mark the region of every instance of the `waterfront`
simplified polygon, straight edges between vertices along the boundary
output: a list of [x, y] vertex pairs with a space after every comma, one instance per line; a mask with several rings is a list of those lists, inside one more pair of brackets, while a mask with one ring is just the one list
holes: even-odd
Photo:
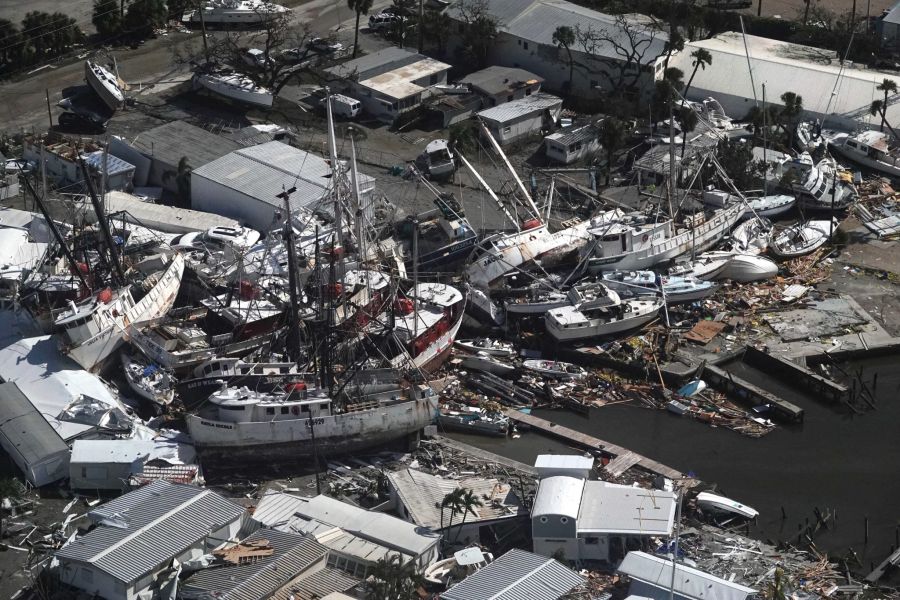
[[[896, 355], [866, 360], [864, 379], [868, 381], [878, 372], [877, 409], [855, 417], [820, 403], [743, 365], [740, 375], [805, 408], [805, 423], [797, 426], [783, 426], [761, 439], [749, 438], [664, 412], [621, 405], [592, 409], [589, 417], [582, 417], [563, 411], [535, 411], [536, 415], [627, 447], [719, 486], [720, 491], [758, 509], [761, 515], [751, 534], [762, 539], [796, 541], [798, 528], [815, 522], [814, 508], [838, 513], [835, 525], [818, 533], [814, 540], [818, 548], [840, 559], [851, 546], [863, 562], [862, 572], [885, 557], [894, 543], [900, 515], [894, 504], [884, 500], [900, 494], [900, 446], [895, 442], [900, 406], [895, 400], [900, 381]], [[491, 439], [472, 436], [452, 436], [493, 452], [531, 464], [538, 453], [572, 451], [566, 444], [529, 432], [518, 439]], [[869, 544], [864, 543], [864, 517], [869, 516]]]

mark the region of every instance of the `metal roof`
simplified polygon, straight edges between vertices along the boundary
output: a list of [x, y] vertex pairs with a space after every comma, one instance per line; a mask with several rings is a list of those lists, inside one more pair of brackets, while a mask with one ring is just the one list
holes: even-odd
[[104, 151], [98, 150], [84, 155], [85, 162], [99, 172], [103, 172], [105, 164], [107, 176], [114, 176], [131, 171], [135, 171], [135, 166], [120, 158], [108, 153], [104, 159]]
[[184, 581], [180, 589], [183, 594], [192, 596], [199, 593], [207, 592], [219, 600], [259, 600], [269, 597], [297, 576], [325, 558], [327, 554], [327, 549], [311, 538], [274, 530], [259, 530], [247, 538], [242, 542], [251, 542], [259, 540], [267, 540], [274, 550], [274, 555], [260, 559], [252, 564], [205, 569], [194, 574]]
[[[449, 492], [458, 488], [469, 489], [482, 501], [483, 507], [474, 507], [475, 515], [470, 512], [466, 516], [466, 523], [516, 517], [527, 512], [509, 484], [502, 483], [495, 479], [472, 478], [460, 480], [450, 480], [412, 469], [407, 469], [387, 473], [387, 477], [413, 521], [417, 525], [437, 530], [441, 529], [442, 523], [440, 503]], [[449, 526], [450, 512], [446, 507], [443, 511], [443, 527]], [[455, 524], [462, 522], [462, 515], [457, 514], [454, 518]]]
[[305, 522], [314, 521], [343, 529], [347, 532], [405, 554], [416, 556], [422, 555], [438, 542], [439, 536], [429, 531], [423, 531], [415, 525], [386, 514], [370, 511], [321, 495], [310, 498], [301, 498], [282, 493], [275, 492], [265, 494], [254, 512], [253, 519], [268, 527], [284, 527], [299, 519]]
[[393, 46], [353, 59], [324, 70], [328, 73], [341, 78], [352, 77], [357, 80], [364, 80], [385, 72], [425, 59], [426, 57], [415, 52], [394, 46]]
[[124, 211], [132, 218], [125, 217], [127, 221], [136, 221], [140, 224], [160, 231], [172, 233], [183, 233], [195, 231], [205, 231], [214, 227], [240, 227], [240, 223], [236, 220], [215, 214], [142, 201], [134, 195], [118, 191], [112, 191], [107, 193], [105, 198], [108, 214]]
[[1, 383], [0, 388], [0, 439], [5, 450], [11, 454], [18, 454], [27, 465], [33, 465], [56, 456], [67, 456], [69, 448], [56, 430], [23, 393], [16, 383]]
[[565, 455], [545, 454], [543, 455], [538, 455], [535, 462], [535, 468], [540, 469], [568, 469], [584, 471], [585, 470], [589, 471], [593, 468], [594, 458], [581, 455]]
[[469, 74], [461, 79], [459, 83], [465, 83], [470, 85], [472, 89], [491, 96], [512, 91], [524, 86], [529, 82], [543, 83], [543, 78], [529, 71], [519, 68], [494, 65]]
[[[75, 540], [57, 552], [56, 557], [62, 561], [73, 561], [89, 564], [122, 582], [129, 583], [145, 575], [205, 538], [212, 532], [241, 518], [245, 512], [243, 508], [211, 491], [186, 485], [171, 484], [163, 481], [156, 481], [136, 491], [125, 495], [94, 511], [88, 517], [101, 524], [84, 536]], [[116, 525], [102, 524], [107, 518]]]
[[588, 141], [594, 141], [598, 139], [599, 131], [597, 127], [592, 124], [565, 128], [547, 136], [543, 139], [554, 141], [564, 146], [570, 145], [574, 143]]
[[315, 567], [281, 588], [278, 592], [271, 596], [271, 600], [323, 600], [327, 598], [347, 598], [340, 593], [350, 590], [358, 585], [362, 580], [338, 568], [323, 565]]
[[176, 120], [142, 132], [130, 144], [143, 154], [156, 160], [174, 167], [178, 165], [182, 157], [187, 158], [188, 165], [193, 168], [197, 168], [219, 158], [228, 153], [241, 147], [236, 141], [220, 136], [181, 120]]
[[539, 93], [483, 110], [477, 113], [478, 117], [500, 123], [505, 123], [553, 108], [562, 107], [562, 99], [540, 91]]
[[893, 24], [900, 24], [900, 2], [896, 2], [881, 18], [881, 21]]
[[614, 484], [602, 481], [586, 481], [583, 491], [577, 521], [578, 532], [593, 533], [613, 533], [631, 535], [669, 535], [672, 531], [676, 506], [676, 498], [673, 492], [661, 491]]
[[544, 515], [562, 515], [573, 519], [577, 519], [583, 491], [585, 483], [584, 479], [561, 475], [541, 479], [532, 509], [532, 518]]
[[424, 58], [413, 63], [407, 64], [359, 81], [359, 86], [369, 88], [391, 98], [398, 99], [403, 99], [424, 91], [427, 88], [414, 82], [421, 79], [450, 69], [450, 65], [430, 58]]
[[443, 600], [556, 600], [584, 582], [583, 578], [555, 560], [518, 549], [513, 549], [440, 595]]
[[[700, 600], [743, 600], [756, 593], [754, 589], [737, 584], [682, 564], [676, 564], [674, 587], [675, 594], [691, 599]], [[672, 584], [672, 561], [642, 552], [633, 551], [628, 553], [619, 567], [618, 572], [667, 592]]]
[[318, 530], [313, 535], [318, 542], [333, 551], [363, 562], [374, 563], [387, 558], [391, 555], [399, 555], [403, 564], [407, 563], [413, 558], [410, 554], [399, 552], [385, 545], [368, 540], [348, 532], [338, 527], [331, 527], [327, 530]]
[[143, 462], [160, 459], [172, 464], [181, 464], [193, 462], [196, 458], [193, 446], [162, 437], [156, 437], [150, 440], [140, 439], [80, 440], [75, 440], [72, 448], [71, 463], [97, 463], [101, 464], [116, 463], [124, 463], [129, 464], [139, 460]]

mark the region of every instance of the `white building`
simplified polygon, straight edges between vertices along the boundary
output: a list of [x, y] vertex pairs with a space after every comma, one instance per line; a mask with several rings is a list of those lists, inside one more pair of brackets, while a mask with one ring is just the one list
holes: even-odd
[[629, 552], [617, 570], [621, 574], [628, 576], [631, 581], [629, 591], [632, 597], [653, 600], [743, 600], [756, 596], [757, 591], [746, 586], [720, 578], [680, 563], [676, 564], [674, 578], [672, 570], [672, 560], [638, 551]]
[[196, 458], [193, 448], [187, 444], [182, 444], [162, 438], [152, 440], [130, 439], [96, 440], [76, 440], [73, 445], [69, 466], [70, 488], [77, 490], [114, 490], [123, 491], [129, 488], [132, 477], [142, 474], [148, 464], [152, 463], [156, 466], [190, 466], [191, 470], [184, 470], [185, 477], [190, 477], [186, 483], [190, 483], [197, 473], [197, 468], [192, 464]]
[[599, 131], [593, 124], [567, 128], [556, 132], [544, 138], [546, 155], [550, 159], [567, 165], [589, 156], [599, 150], [601, 146], [598, 139]]
[[418, 107], [422, 101], [433, 94], [434, 86], [446, 83], [450, 65], [401, 48], [391, 47], [343, 63], [326, 69], [327, 73], [341, 80], [335, 85], [362, 103], [365, 111], [377, 119], [391, 123], [401, 115]]
[[0, 388], [0, 446], [23, 473], [26, 479], [32, 486], [40, 487], [65, 478], [68, 472], [69, 452], [68, 446], [58, 431], [21, 391], [15, 383], [1, 383]]
[[[685, 82], [693, 70], [691, 53], [702, 47], [712, 55], [712, 64], [698, 70], [686, 99], [701, 101], [711, 96], [717, 99], [730, 117], [741, 120], [757, 102], [762, 106], [764, 85], [766, 104], [782, 105], [781, 96], [788, 91], [802, 96], [806, 118], [821, 120], [826, 128], [851, 129], [878, 125], [881, 118], [870, 115], [872, 100], [883, 99], [883, 93], [875, 88], [885, 79], [894, 80], [900, 87], [900, 77], [848, 65], [842, 70], [837, 52], [749, 35], [744, 39], [740, 32], [728, 32], [709, 39], [687, 42], [681, 52], [673, 54], [669, 65], [685, 71]], [[889, 122], [900, 122], [900, 105], [895, 97], [888, 102], [887, 117]], [[663, 60], [658, 58], [655, 69], [657, 78], [662, 78]], [[752, 76], [748, 68], [748, 52]]]
[[529, 96], [480, 111], [477, 115], [484, 123], [498, 143], [502, 145], [511, 143], [517, 140], [523, 139], [554, 127], [562, 111], [562, 99], [544, 92], [540, 92]]
[[529, 96], [540, 91], [543, 79], [534, 73], [519, 68], [494, 65], [469, 74], [458, 82], [469, 85], [470, 90], [482, 98], [484, 107], [491, 107]]
[[[295, 188], [290, 199], [292, 210], [301, 207], [316, 209], [329, 190], [331, 169], [325, 160], [320, 157], [277, 141], [237, 150], [194, 170], [191, 175], [192, 209], [230, 217], [251, 228], [265, 232], [279, 226], [282, 222], [276, 220], [276, 213], [283, 213], [283, 201], [277, 196], [287, 189]], [[361, 174], [359, 181], [365, 205], [372, 190], [372, 178]], [[331, 207], [322, 207], [327, 211]]]
[[[133, 187], [135, 166], [107, 152], [94, 143], [88, 143], [84, 148], [78, 148], [68, 142], [52, 143], [49, 139], [29, 138], [23, 142], [23, 158], [41, 165], [43, 146], [43, 159], [48, 180], [58, 188], [65, 188], [68, 192], [81, 191], [83, 187], [84, 174], [79, 161], [83, 158], [92, 174], [95, 192], [99, 193], [103, 184], [106, 190], [123, 190], [130, 191]], [[103, 179], [104, 172], [106, 175], [104, 184]]]
[[[668, 37], [650, 18], [640, 15], [625, 15], [625, 28], [616, 18], [563, 0], [486, 0], [487, 9], [499, 22], [499, 34], [488, 56], [489, 64], [525, 69], [542, 77], [546, 88], [557, 91], [568, 91], [569, 73], [568, 54], [553, 41], [553, 34], [558, 26], [566, 26], [583, 34], [584, 44], [577, 41], [571, 49], [575, 66], [570, 90], [573, 95], [584, 98], [593, 98], [603, 91], [619, 90], [632, 84], [642, 94], [652, 91], [653, 83], [652, 67], [655, 60], [663, 51]], [[455, 4], [446, 13], [458, 23], [459, 30], [465, 27]], [[623, 60], [623, 53], [632, 55], [631, 62]]]
[[900, 2], [896, 2], [890, 9], [884, 11], [883, 15], [876, 20], [875, 25], [875, 30], [882, 48], [890, 50], [897, 50], [900, 43]]
[[624, 557], [628, 549], [639, 547], [652, 536], [669, 536], [673, 528], [677, 497], [671, 492], [633, 487], [584, 479], [574, 467], [569, 474], [555, 474], [541, 478], [532, 510], [532, 535], [535, 552], [549, 557], [560, 551], [570, 561], [589, 560], [615, 562]]
[[58, 573], [62, 582], [106, 600], [132, 600], [160, 596], [159, 590], [167, 576], [173, 572], [173, 559], [181, 563], [204, 555], [237, 537], [246, 516], [245, 509], [209, 490], [157, 481], [104, 504], [88, 513], [88, 517], [97, 527], [59, 550], [55, 556], [59, 563]]

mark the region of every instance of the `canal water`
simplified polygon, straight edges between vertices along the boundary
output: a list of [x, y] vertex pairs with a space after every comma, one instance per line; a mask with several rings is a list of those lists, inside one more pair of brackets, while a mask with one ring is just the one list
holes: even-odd
[[[814, 508], [837, 515], [833, 525], [815, 535], [816, 546], [838, 560], [852, 547], [865, 565], [858, 570], [867, 572], [871, 562], [878, 563], [886, 557], [900, 532], [900, 355], [893, 355], [842, 365], [851, 373], [863, 365], [865, 381], [871, 382], [877, 372], [877, 409], [858, 416], [818, 401], [742, 363], [728, 367], [736, 374], [798, 405], [805, 409], [805, 422], [797, 426], [781, 426], [762, 438], [754, 439], [662, 411], [622, 405], [593, 409], [587, 418], [562, 411], [534, 411], [539, 416], [623, 446], [719, 486], [721, 492], [758, 509], [761, 514], [750, 534], [762, 540], [797, 540], [798, 528], [815, 522]], [[461, 435], [453, 437], [510, 458], [531, 464], [537, 454], [572, 452], [571, 448], [557, 440], [528, 431], [519, 439], [500, 439]], [[864, 517], [869, 517], [869, 542], [865, 543]]]

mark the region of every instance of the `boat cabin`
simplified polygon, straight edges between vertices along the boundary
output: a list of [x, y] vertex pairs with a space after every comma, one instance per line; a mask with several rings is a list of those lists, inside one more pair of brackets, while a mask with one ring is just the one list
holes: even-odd
[[662, 243], [668, 238], [672, 236], [672, 223], [668, 220], [655, 223], [642, 223], [636, 219], [631, 222], [617, 222], [589, 230], [594, 237], [596, 250], [595, 255], [602, 257], [610, 257], [645, 250]]
[[113, 298], [113, 293], [108, 289], [103, 289], [88, 303], [77, 305], [70, 301], [70, 310], [66, 312], [56, 320], [56, 326], [63, 331], [71, 343], [78, 344], [93, 337], [114, 324], [117, 317], [124, 315], [135, 304], [131, 295], [128, 291]]
[[227, 377], [246, 375], [281, 375], [296, 372], [296, 363], [264, 363], [246, 362], [237, 358], [215, 358], [198, 365], [193, 372], [195, 378], [220, 376]]
[[217, 408], [218, 420], [226, 422], [257, 422], [304, 419], [332, 416], [332, 400], [322, 392], [308, 393], [305, 383], [296, 383], [292, 391], [285, 394], [258, 394], [246, 388], [234, 389], [227, 389], [210, 397], [208, 401]]

